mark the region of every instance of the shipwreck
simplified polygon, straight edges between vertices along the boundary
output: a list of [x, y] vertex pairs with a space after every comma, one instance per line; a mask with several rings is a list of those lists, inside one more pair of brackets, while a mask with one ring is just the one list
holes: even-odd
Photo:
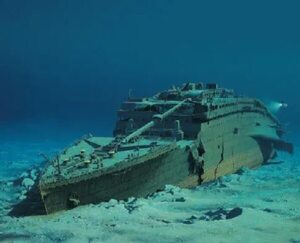
[[275, 157], [277, 149], [293, 153], [293, 145], [282, 139], [284, 132], [279, 122], [260, 100], [236, 95], [232, 90], [220, 88], [215, 84], [187, 83], [180, 87], [176, 87], [147, 98], [134, 98], [130, 97], [122, 103], [112, 137], [85, 136], [66, 149], [50, 161], [45, 168], [39, 182], [39, 190], [47, 213], [51, 213], [90, 203], [96, 203], [113, 199], [125, 199], [129, 197], [143, 197], [162, 188], [168, 183], [182, 187], [194, 187], [202, 183], [214, 180], [219, 177], [229, 173], [234, 173], [242, 167], [255, 168]]

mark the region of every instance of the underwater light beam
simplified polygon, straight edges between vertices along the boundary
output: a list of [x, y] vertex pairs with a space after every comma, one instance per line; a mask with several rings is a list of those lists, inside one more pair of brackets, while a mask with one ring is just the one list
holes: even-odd
[[288, 104], [283, 101], [279, 102], [273, 101], [271, 101], [268, 106], [269, 110], [274, 113], [278, 112], [280, 109], [287, 108], [288, 106]]

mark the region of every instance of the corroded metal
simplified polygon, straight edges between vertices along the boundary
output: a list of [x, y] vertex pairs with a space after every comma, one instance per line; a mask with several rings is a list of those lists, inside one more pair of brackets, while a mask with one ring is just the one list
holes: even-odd
[[282, 139], [282, 129], [278, 121], [259, 100], [245, 97], [236, 96], [232, 90], [220, 88], [214, 84], [209, 84], [205, 86], [201, 83], [187, 83], [180, 87], [174, 87], [169, 90], [161, 92], [152, 97], [139, 99], [135, 99], [130, 96], [123, 104], [119, 111], [113, 137], [103, 137], [85, 136], [66, 149], [49, 163], [46, 167], [39, 184], [41, 194], [47, 213], [68, 209], [81, 205], [106, 201], [112, 198], [119, 199], [125, 199], [129, 197], [141, 197], [162, 188], [167, 184], [172, 184], [184, 187], [192, 187], [207, 181], [213, 180], [220, 176], [234, 172], [244, 166], [251, 168], [258, 166], [275, 156], [275, 150], [293, 151], [293, 146]]

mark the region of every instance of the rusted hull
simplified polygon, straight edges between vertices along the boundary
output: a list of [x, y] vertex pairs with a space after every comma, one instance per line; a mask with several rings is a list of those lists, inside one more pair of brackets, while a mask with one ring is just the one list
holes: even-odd
[[167, 184], [177, 185], [181, 187], [193, 187], [202, 182], [208, 182], [226, 174], [233, 173], [240, 169], [243, 166], [251, 168], [258, 166], [272, 156], [274, 150], [268, 142], [263, 146], [248, 134], [253, 130], [253, 124], [268, 124], [268, 119], [260, 115], [247, 114], [242, 117], [240, 114], [226, 117], [221, 120], [215, 120], [201, 125], [199, 136], [205, 153], [199, 155], [203, 157], [203, 163], [200, 170], [191, 170], [191, 154], [188, 148], [177, 148], [166, 153], [137, 165], [124, 169], [120, 171], [75, 183], [44, 190], [40, 189], [47, 213], [51, 213], [72, 208], [74, 206], [70, 201], [70, 197], [75, 195], [80, 205], [91, 203], [96, 203], [113, 199], [125, 199], [129, 197], [143, 197], [162, 188]]
[[275, 128], [269, 126], [272, 122], [270, 118], [258, 113], [237, 113], [218, 119], [212, 120], [207, 123], [202, 124], [200, 135], [205, 152], [203, 155], [204, 162], [203, 169], [202, 181], [205, 182], [213, 180], [223, 175], [235, 172], [242, 167], [254, 168], [271, 158], [274, 154], [274, 149], [271, 141], [265, 141], [264, 143], [260, 143], [250, 135], [260, 127], [259, 131], [261, 134], [266, 133], [277, 136]]
[[81, 205], [92, 203], [97, 203], [103, 201], [107, 201], [113, 198], [116, 199], [125, 199], [129, 197], [143, 197], [158, 190], [163, 188], [167, 184], [178, 184], [185, 178], [189, 176], [188, 167], [188, 162], [189, 152], [185, 149], [176, 148], [177, 149], [145, 162], [123, 170], [91, 179], [67, 185], [45, 190], [41, 189], [41, 192], [47, 213], [52, 213], [58, 211], [69, 209], [73, 207], [69, 200], [70, 196], [76, 195]]

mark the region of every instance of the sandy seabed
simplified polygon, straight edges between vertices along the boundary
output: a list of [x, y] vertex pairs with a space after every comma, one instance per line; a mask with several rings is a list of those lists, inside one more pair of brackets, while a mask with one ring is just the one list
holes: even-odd
[[[88, 205], [79, 207], [75, 209], [50, 215], [22, 217], [11, 217], [7, 215], [13, 204], [19, 200], [21, 188], [13, 186], [10, 181], [15, 179], [26, 166], [19, 161], [1, 161], [0, 186], [0, 241], [7, 242], [273, 242], [283, 242], [300, 243], [300, 154], [296, 146], [296, 154], [292, 156], [282, 154], [272, 163], [254, 170], [242, 169], [240, 173], [225, 176], [214, 182], [192, 189], [183, 189], [169, 185], [162, 191], [145, 198], [131, 198], [126, 201], [118, 201], [114, 200], [96, 205]], [[31, 159], [23, 157], [25, 162]]]

